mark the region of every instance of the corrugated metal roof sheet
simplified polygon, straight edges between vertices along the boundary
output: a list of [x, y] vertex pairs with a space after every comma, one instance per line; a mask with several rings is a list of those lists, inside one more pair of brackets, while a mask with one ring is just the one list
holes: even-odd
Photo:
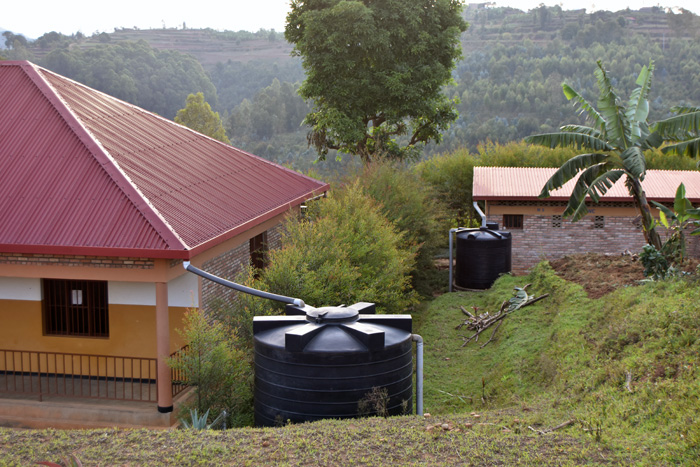
[[12, 251], [66, 254], [89, 253], [106, 255], [187, 258], [289, 209], [310, 196], [328, 190], [328, 185], [199, 134], [187, 128], [26, 62], [0, 62], [0, 167], [4, 182], [0, 187], [0, 214], [4, 221], [0, 231], [0, 251]]
[[[473, 200], [535, 200], [550, 177], [556, 172], [556, 168], [475, 167], [473, 182]], [[648, 199], [660, 202], [669, 202], [675, 198], [675, 193], [680, 183], [684, 183], [686, 190], [686, 196], [694, 203], [700, 202], [700, 171], [682, 171], [648, 170], [642, 185]], [[632, 199], [625, 185], [623, 177], [608, 191], [602, 199], [606, 201], [631, 201]], [[549, 200], [568, 200], [575, 184], [575, 178], [565, 184], [562, 188], [551, 193]]]

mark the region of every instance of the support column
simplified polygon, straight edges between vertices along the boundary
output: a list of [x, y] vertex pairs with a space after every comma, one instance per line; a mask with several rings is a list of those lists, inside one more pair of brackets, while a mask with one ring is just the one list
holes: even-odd
[[170, 354], [170, 333], [167, 283], [159, 282], [156, 285], [156, 339], [157, 361], [157, 397], [158, 411], [162, 413], [173, 412], [172, 386], [171, 373], [166, 361]]

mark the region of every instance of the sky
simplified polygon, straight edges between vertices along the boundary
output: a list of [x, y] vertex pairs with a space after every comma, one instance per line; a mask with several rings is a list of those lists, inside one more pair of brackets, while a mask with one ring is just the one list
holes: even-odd
[[[207, 28], [236, 31], [243, 30], [256, 32], [260, 29], [274, 29], [279, 32], [283, 31], [290, 0], [234, 0], [227, 2], [203, 0], [119, 0], [108, 2], [98, 2], [94, 0], [48, 0], [18, 1], [6, 1], [0, 10], [0, 28], [35, 39], [47, 32], [54, 31], [69, 35], [79, 31], [88, 36], [96, 32], [113, 32], [115, 28], [131, 28], [135, 26], [141, 29], [164, 28], [182, 28], [184, 22], [188, 28]], [[653, 6], [670, 7], [681, 7], [700, 15], [700, 3], [696, 0], [496, 0], [496, 6], [511, 6], [525, 11], [537, 7], [542, 3], [548, 6], [560, 5], [564, 10], [585, 8], [590, 12], [602, 9], [616, 11], [627, 8], [636, 9]], [[483, 0], [466, 0], [477, 3]]]

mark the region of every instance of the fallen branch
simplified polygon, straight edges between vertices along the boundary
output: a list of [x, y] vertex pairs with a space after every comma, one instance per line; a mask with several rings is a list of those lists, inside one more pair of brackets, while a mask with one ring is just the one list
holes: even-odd
[[628, 391], [628, 392], [633, 393], [633, 389], [632, 391], [631, 386], [632, 377], [630, 372], [628, 371], [626, 371], [626, 382], [625, 386]]
[[478, 307], [472, 307], [474, 314], [467, 310], [464, 306], [460, 306], [462, 313], [468, 317], [457, 325], [455, 329], [459, 330], [463, 327], [475, 332], [470, 336], [460, 336], [463, 340], [462, 348], [465, 347], [469, 342], [473, 341], [477, 342], [481, 333], [495, 324], [498, 323], [491, 336], [487, 342], [480, 346], [481, 349], [493, 340], [497, 331], [502, 323], [502, 319], [522, 308], [530, 305], [549, 296], [549, 293], [538, 297], [529, 296], [526, 290], [531, 284], [527, 284], [521, 288], [516, 286], [514, 297], [508, 300], [504, 300], [498, 312], [492, 315], [488, 312], [478, 314]]
[[576, 422], [576, 419], [573, 419], [566, 421], [552, 428], [544, 430], [537, 430], [530, 426], [528, 426], [529, 429], [541, 435], [543, 435], [564, 428], [573, 424]]

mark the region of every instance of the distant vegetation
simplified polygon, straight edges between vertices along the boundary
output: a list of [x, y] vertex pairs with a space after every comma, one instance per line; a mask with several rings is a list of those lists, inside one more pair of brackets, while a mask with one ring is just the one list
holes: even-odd
[[[654, 60], [656, 67], [649, 120], [656, 121], [669, 116], [664, 113], [676, 104], [700, 104], [700, 18], [686, 10], [677, 15], [655, 7], [634, 11], [604, 12], [564, 11], [559, 6], [538, 8], [525, 12], [509, 8], [465, 9], [464, 16], [471, 26], [461, 37], [464, 57], [453, 72], [455, 85], [446, 87], [447, 96], [460, 98], [460, 117], [445, 133], [441, 144], [427, 146], [423, 157], [467, 147], [473, 153], [482, 141], [505, 143], [536, 133], [549, 131], [579, 119], [560, 91], [565, 81], [589, 99], [598, 97], [593, 74], [597, 60], [602, 60], [617, 79], [613, 84], [624, 95], [628, 95], [642, 66]], [[190, 94], [202, 92], [212, 108], [220, 113], [232, 144], [267, 158], [305, 170], [309, 168], [317, 155], [307, 147], [306, 128], [300, 125], [309, 108], [296, 93], [304, 74], [299, 57], [290, 57], [291, 47], [279, 32], [263, 30], [257, 32], [178, 29], [141, 30], [123, 29], [87, 37], [79, 33], [71, 36], [50, 32], [29, 43], [8, 31], [2, 34], [8, 49], [2, 52], [6, 59], [26, 59], [172, 119]], [[314, 167], [322, 172], [343, 169], [349, 162], [338, 164], [331, 159]]]

